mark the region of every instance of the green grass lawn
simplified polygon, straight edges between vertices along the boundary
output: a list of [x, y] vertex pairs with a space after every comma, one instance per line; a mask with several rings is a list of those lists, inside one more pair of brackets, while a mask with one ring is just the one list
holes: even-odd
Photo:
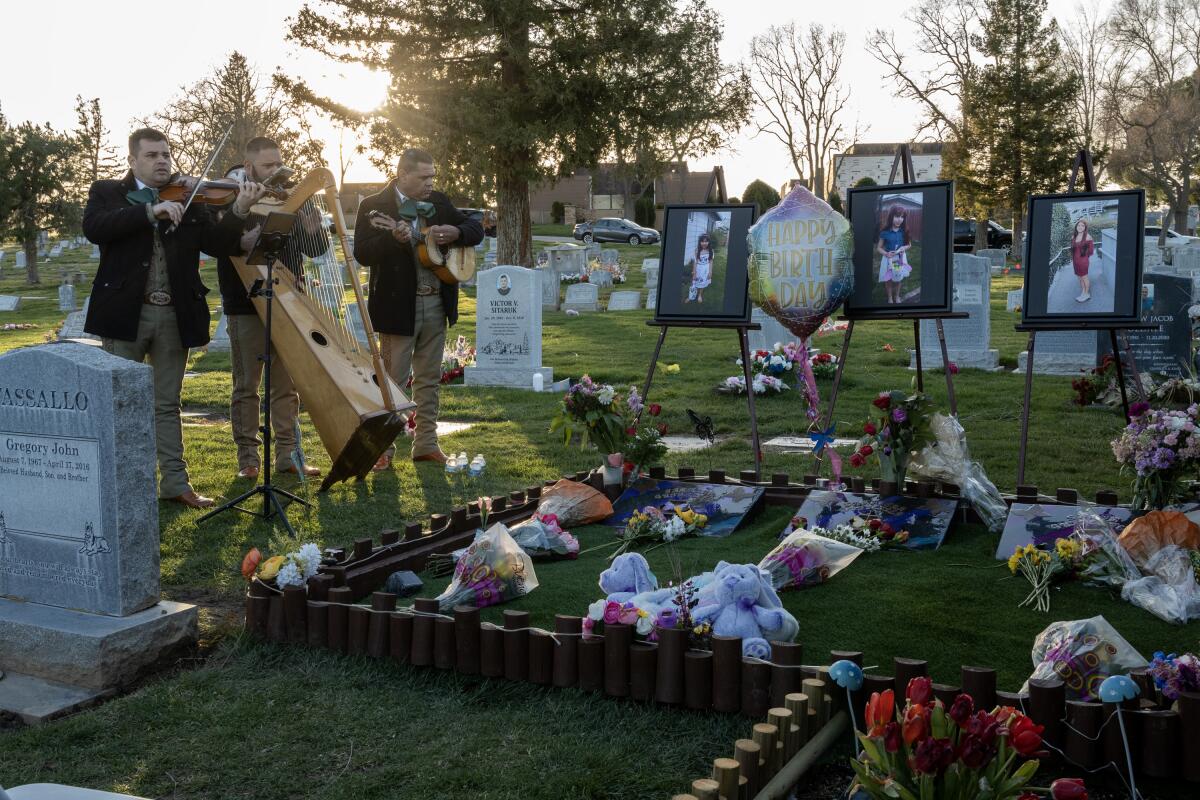
[[[243, 585], [237, 566], [250, 545], [274, 550], [287, 543], [258, 520], [227, 514], [197, 527], [199, 513], [163, 503], [160, 507], [163, 596], [202, 604], [203, 646], [196, 659], [97, 709], [39, 728], [0, 733], [0, 785], [52, 781], [171, 798], [664, 798], [682, 790], [751, 728], [746, 719], [647, 708], [570, 691], [546, 690], [244, 641], [238, 633]], [[1070, 585], [1054, 592], [1049, 615], [1016, 607], [1028, 589], [991, 558], [998, 538], [977, 527], [956, 528], [937, 553], [868, 553], [826, 585], [784, 596], [799, 621], [807, 659], [820, 663], [831, 649], [862, 650], [868, 664], [888, 665], [893, 656], [928, 658], [935, 680], [953, 683], [961, 664], [993, 666], [1004, 689], [1016, 690], [1031, 669], [1029, 651], [1035, 634], [1051, 621], [1103, 615], [1147, 657], [1154, 649], [1195, 649], [1200, 625], [1171, 626], [1099, 590]], [[317, 495], [313, 485], [298, 487], [314, 506], [288, 514], [303, 538], [334, 546], [460, 505], [478, 494], [502, 494], [598, 464], [598, 454], [567, 447], [547, 429], [559, 397], [506, 389], [453, 386], [442, 392], [442, 418], [474, 425], [443, 440], [443, 449], [486, 455], [488, 471], [469, 485], [434, 466], [398, 460], [394, 470]], [[714, 448], [666, 458], [669, 473], [681, 465], [736, 472], [752, 466], [744, 399], [715, 394], [716, 383], [736, 372], [736, 336], [728, 331], [675, 330], [667, 338], [651, 395], [673, 432], [689, 433], [685, 408], [712, 416], [718, 433], [730, 437]], [[1069, 378], [1036, 377], [1027, 480], [1048, 491], [1069, 486], [1089, 495], [1104, 487], [1130, 494], [1107, 445], [1122, 425], [1117, 413], [1072, 408]], [[643, 381], [658, 331], [646, 325], [650, 311], [544, 316], [543, 359], [559, 378], [583, 375], [622, 386]], [[195, 352], [183, 396], [186, 410], [211, 412], [215, 419], [185, 426], [187, 456], [197, 491], [221, 498], [242, 492], [227, 421], [230, 382], [227, 355]], [[965, 370], [955, 377], [959, 406], [973, 455], [1003, 490], [1014, 489], [1023, 376]], [[874, 322], [858, 325], [838, 403], [839, 435], [854, 436], [877, 391], [910, 386], [911, 324]], [[536, 625], [550, 625], [555, 613], [582, 614], [599, 592], [595, 582], [609, 551], [595, 549], [576, 561], [537, 565], [540, 588], [503, 608], [529, 609]], [[691, 575], [724, 560], [757, 561], [771, 548], [790, 511], [769, 508], [727, 539], [690, 539], [678, 545], [679, 575]], [[41, 342], [58, 323], [55, 268], [43, 269], [43, 287], [24, 287], [8, 261], [0, 292], [31, 298], [0, 322], [36, 322], [37, 330], [0, 332], [0, 351]], [[1026, 338], [1011, 329], [1018, 315], [1004, 310], [1004, 294], [1021, 280], [1008, 276], [993, 281], [992, 338], [1004, 364], [1013, 366]], [[757, 403], [762, 436], [805, 433], [805, 416], [795, 390]], [[766, 452], [765, 472], [813, 472], [811, 459]], [[653, 248], [618, 247], [630, 268], [626, 289], [643, 287], [640, 262]], [[306, 421], [303, 440], [310, 462], [329, 468], [317, 435]], [[474, 301], [464, 296], [458, 332], [474, 338]], [[662, 581], [674, 577], [665, 547], [648, 556]], [[946, 407], [943, 376], [931, 373], [925, 384], [938, 407]], [[610, 540], [609, 530], [598, 526], [579, 531], [584, 548]], [[838, 353], [838, 335], [817, 339], [815, 346]], [[82, 249], [64, 258], [95, 272]], [[426, 576], [430, 596], [447, 581]]]

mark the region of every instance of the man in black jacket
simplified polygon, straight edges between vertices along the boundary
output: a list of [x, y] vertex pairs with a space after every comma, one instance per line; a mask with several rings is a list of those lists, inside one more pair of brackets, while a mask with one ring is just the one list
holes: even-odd
[[[230, 406], [232, 435], [237, 448], [239, 478], [257, 478], [260, 470], [259, 446], [260, 408], [259, 389], [264, 365], [261, 358], [265, 345], [265, 328], [258, 316], [248, 291], [228, 255], [218, 258], [218, 274], [223, 309], [228, 325], [233, 386]], [[282, 359], [272, 347], [271, 366], [271, 411], [276, 471], [296, 473], [300, 467], [290, 459], [297, 445], [296, 426], [299, 408], [299, 395]], [[280, 254], [280, 261], [298, 277], [303, 277], [303, 257], [320, 257], [328, 252], [329, 244], [320, 215], [311, 203], [306, 203], [300, 210], [290, 238]], [[263, 183], [283, 165], [279, 145], [268, 137], [255, 137], [246, 144], [240, 175], [254, 182]], [[253, 213], [243, 224], [242, 249], [247, 254], [258, 239], [264, 217]], [[315, 477], [322, 473], [315, 467], [303, 465], [305, 475]]]
[[183, 450], [179, 397], [189, 349], [209, 342], [209, 312], [205, 296], [209, 291], [199, 277], [199, 251], [215, 255], [238, 252], [242, 220], [264, 189], [258, 184], [243, 182], [231, 213], [218, 224], [203, 204], [193, 204], [185, 213], [183, 203], [161, 201], [157, 192], [172, 180], [171, 155], [164, 134], [144, 127], [129, 136], [129, 173], [121, 180], [99, 180], [91, 185], [82, 228], [88, 239], [101, 247], [101, 260], [93, 286], [84, 330], [101, 338], [106, 351], [141, 363], [148, 359], [153, 371], [156, 446], [160, 477], [160, 496], [197, 509], [212, 506], [213, 501], [196, 493], [190, 485]]
[[[413, 461], [447, 461], [438, 444], [436, 429], [442, 361], [447, 327], [458, 319], [457, 285], [441, 283], [433, 272], [421, 265], [414, 248], [413, 231], [428, 225], [427, 240], [433, 246], [474, 246], [483, 240], [482, 226], [456, 209], [445, 195], [432, 189], [436, 172], [431, 154], [415, 148], [402, 152], [396, 178], [381, 192], [365, 199], [360, 205], [355, 225], [354, 258], [370, 268], [368, 309], [373, 326], [380, 334], [382, 359], [389, 374], [402, 388], [412, 374], [411, 396], [416, 405], [416, 429], [412, 449]], [[380, 459], [377, 470], [388, 467], [394, 447]]]

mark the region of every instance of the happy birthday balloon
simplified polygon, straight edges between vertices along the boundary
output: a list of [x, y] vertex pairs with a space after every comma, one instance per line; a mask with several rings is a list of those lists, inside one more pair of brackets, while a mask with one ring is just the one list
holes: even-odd
[[787, 197], [761, 217], [748, 231], [750, 253], [749, 270], [751, 299], [764, 311], [801, 339], [806, 339], [836, 310], [853, 290], [852, 239], [849, 221], [802, 186], [797, 186]]

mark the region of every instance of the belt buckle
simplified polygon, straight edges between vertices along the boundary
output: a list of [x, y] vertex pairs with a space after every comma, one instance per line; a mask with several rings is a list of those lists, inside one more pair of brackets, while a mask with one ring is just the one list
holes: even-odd
[[166, 306], [171, 304], [172, 300], [171, 296], [168, 292], [160, 290], [156, 290], [146, 294], [146, 299], [149, 304], [159, 306]]
[[423, 285], [419, 285], [416, 292], [418, 296], [433, 296], [439, 293], [437, 287]]

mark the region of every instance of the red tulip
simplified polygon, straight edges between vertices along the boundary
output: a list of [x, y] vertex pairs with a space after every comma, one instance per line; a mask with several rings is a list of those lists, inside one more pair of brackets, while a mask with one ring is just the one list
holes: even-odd
[[914, 753], [915, 769], [922, 773], [934, 775], [939, 774], [954, 762], [954, 749], [948, 739], [938, 739], [930, 737], [921, 741], [917, 746]]
[[1035, 793], [1027, 791], [1018, 796], [1017, 800], [1041, 800], [1041, 798]]
[[659, 423], [656, 427], [660, 435], [664, 436], [667, 435], [668, 429], [668, 425], [665, 423]]
[[877, 518], [873, 518], [868, 521], [868, 525], [869, 529], [873, 530], [877, 530], [882, 526], [882, 521]]
[[902, 742], [901, 729], [898, 723], [891, 721], [884, 727], [883, 736], [885, 750], [889, 753], [895, 753], [899, 751]]
[[995, 756], [995, 749], [983, 743], [978, 737], [967, 735], [961, 742], [958, 753], [958, 757], [967, 768], [974, 769], [979, 769], [986, 765]]
[[241, 568], [241, 572], [244, 578], [248, 581], [252, 580], [262, 558], [261, 552], [256, 548], [252, 548], [244, 557]]
[[851, 455], [850, 460], [851, 465], [855, 467], [859, 467], [863, 465], [865, 460], [862, 455], [858, 452]]
[[630, 436], [636, 436], [637, 430], [635, 426], [631, 426], [626, 429], [626, 434]]
[[860, 451], [864, 456], [869, 456], [874, 452], [872, 445], [864, 445]]
[[978, 738], [989, 747], [994, 743], [999, 730], [999, 725], [991, 714], [982, 710], [977, 712], [968, 720], [966, 728], [968, 734]]
[[958, 695], [954, 700], [948, 712], [948, 716], [960, 727], [965, 727], [974, 709], [973, 700], [970, 695], [964, 693]]
[[906, 694], [907, 700], [913, 704], [922, 706], [928, 704], [933, 699], [932, 682], [930, 678], [923, 676], [911, 678], [907, 687]]
[[871, 422], [866, 422], [863, 427], [864, 433], [869, 435], [873, 435], [877, 433], [877, 427]]
[[885, 410], [889, 408], [891, 404], [891, 399], [889, 393], [880, 393], [872, 402], [873, 405], [882, 410]]
[[905, 744], [911, 746], [915, 742], [928, 736], [929, 728], [924, 706], [917, 704], [906, 707], [902, 727], [902, 734]]
[[658, 416], [661, 412], [662, 408], [660, 404], [652, 403], [647, 408], [651, 416]]
[[1078, 778], [1060, 778], [1050, 784], [1050, 797], [1054, 800], [1087, 800], [1088, 794], [1083, 780]]
[[1044, 726], [1035, 724], [1029, 717], [1022, 715], [1016, 717], [1009, 729], [1009, 738], [1012, 746], [1022, 757], [1031, 757], [1041, 750], [1042, 742], [1042, 734]]
[[865, 719], [868, 730], [868, 736], [878, 736], [882, 734], [886, 725], [894, 720], [894, 691], [889, 689], [881, 693], [872, 693], [868, 703], [865, 715]]

